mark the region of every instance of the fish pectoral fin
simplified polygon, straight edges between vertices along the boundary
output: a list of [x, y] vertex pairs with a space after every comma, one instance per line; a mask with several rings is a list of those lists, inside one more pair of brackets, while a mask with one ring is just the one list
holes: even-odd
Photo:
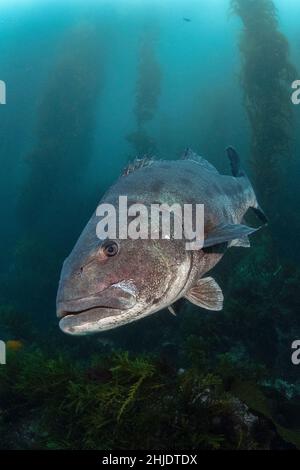
[[250, 241], [248, 237], [248, 236], [242, 238], [233, 240], [229, 243], [228, 247], [241, 247], [248, 248], [252, 245], [250, 245]]
[[254, 233], [262, 227], [254, 228], [246, 225], [240, 224], [221, 224], [216, 226], [213, 231], [209, 233], [204, 242], [204, 248], [224, 243], [230, 242], [234, 240], [238, 240], [246, 237]]
[[198, 306], [208, 310], [219, 311], [223, 309], [223, 305], [224, 297], [222, 291], [220, 287], [215, 280], [211, 277], [207, 277], [199, 280], [197, 282], [188, 292], [184, 297], [192, 303]]

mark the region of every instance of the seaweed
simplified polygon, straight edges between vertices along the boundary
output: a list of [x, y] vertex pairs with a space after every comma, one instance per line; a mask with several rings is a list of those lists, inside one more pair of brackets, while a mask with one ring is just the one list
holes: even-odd
[[[0, 433], [6, 430], [5, 448], [76, 449], [132, 449], [136, 448], [153, 449], [185, 448], [190, 449], [245, 449], [268, 448], [272, 447], [272, 433], [273, 419], [266, 408], [249, 402], [241, 387], [232, 384], [229, 389], [224, 376], [220, 375], [217, 369], [213, 372], [209, 365], [191, 364], [188, 369], [177, 371], [165, 367], [153, 356], [142, 354], [132, 356], [126, 352], [95, 356], [86, 362], [75, 361], [70, 354], [46, 353], [35, 345], [22, 352], [10, 352], [6, 367], [0, 369], [0, 392], [1, 412]], [[284, 434], [278, 427], [284, 448], [284, 440], [296, 444], [293, 430], [288, 428]], [[255, 434], [261, 428], [266, 430], [263, 444], [257, 440]], [[100, 373], [90, 377], [87, 371], [91, 369]]]
[[231, 6], [232, 12], [240, 17], [244, 26], [240, 39], [239, 47], [243, 60], [241, 74], [241, 81], [244, 97], [244, 102], [251, 129], [251, 164], [257, 188], [264, 206], [275, 216], [274, 208], [283, 179], [282, 172], [283, 164], [292, 152], [293, 110], [290, 104], [290, 86], [296, 75], [296, 71], [289, 58], [289, 47], [287, 39], [279, 30], [279, 25], [276, 8], [272, 0], [231, 0]]
[[[79, 184], [83, 179], [84, 173], [87, 169], [92, 152], [92, 138], [95, 126], [98, 100], [102, 85], [103, 68], [101, 62], [101, 35], [95, 26], [84, 24], [79, 24], [67, 34], [61, 46], [61, 52], [46, 84], [38, 112], [37, 135], [36, 147], [26, 158], [29, 168], [27, 179], [24, 183], [19, 200], [18, 214], [24, 224], [23, 231], [28, 228], [32, 234], [33, 228], [38, 231], [44, 221], [48, 230], [49, 215], [55, 212], [57, 222], [61, 223], [66, 214], [76, 213], [78, 209], [74, 209]], [[60, 211], [58, 202], [64, 200], [64, 208]]]
[[262, 391], [255, 383], [247, 382], [243, 382], [236, 380], [232, 388], [235, 394], [241, 398], [252, 410], [261, 414], [269, 419], [274, 425], [278, 433], [282, 438], [284, 440], [294, 445], [298, 449], [300, 449], [300, 429], [288, 429], [278, 423], [274, 417], [271, 409], [265, 396]]

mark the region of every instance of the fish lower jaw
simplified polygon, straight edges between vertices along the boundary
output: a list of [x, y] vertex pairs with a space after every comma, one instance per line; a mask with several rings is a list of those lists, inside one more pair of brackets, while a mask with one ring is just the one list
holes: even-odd
[[59, 324], [60, 329], [66, 334], [79, 336], [92, 334], [116, 328], [120, 324], [120, 320], [126, 313], [127, 311], [104, 307], [99, 307], [80, 312], [66, 312], [64, 316], [60, 319]]
[[[114, 329], [121, 326], [131, 323], [155, 312], [152, 310], [140, 307], [142, 308], [134, 308], [126, 310], [119, 310], [111, 308], [97, 308], [87, 311], [79, 313], [69, 313], [62, 318], [59, 323], [59, 327], [64, 333], [75, 336], [82, 336], [94, 334]], [[158, 311], [162, 308], [158, 308], [154, 311]]]
[[60, 328], [64, 333], [75, 336], [82, 336], [94, 334], [114, 329], [139, 320], [143, 318], [158, 312], [169, 306], [171, 302], [166, 301], [162, 304], [150, 307], [145, 303], [141, 303], [132, 308], [125, 310], [121, 310], [104, 307], [100, 307], [81, 312], [69, 312], [60, 320], [59, 324]]

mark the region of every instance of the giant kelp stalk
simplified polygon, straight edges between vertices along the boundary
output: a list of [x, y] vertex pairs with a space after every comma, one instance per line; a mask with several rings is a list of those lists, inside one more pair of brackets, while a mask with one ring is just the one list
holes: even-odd
[[19, 212], [25, 225], [31, 230], [34, 224], [41, 226], [42, 221], [47, 222], [50, 209], [63, 218], [70, 209], [73, 213], [74, 198], [78, 193], [78, 186], [82, 180], [92, 154], [93, 135], [101, 78], [99, 35], [94, 27], [85, 24], [76, 27], [65, 40], [61, 48], [61, 55], [52, 72], [39, 108], [37, 132], [37, 141], [34, 151], [27, 157], [28, 167], [28, 177], [24, 184], [19, 203]]
[[18, 207], [18, 217], [20, 221], [20, 236], [15, 258], [13, 277], [18, 284], [18, 298], [23, 299], [22, 293], [30, 292], [30, 298], [34, 299], [35, 295], [54, 298], [53, 292], [57, 281], [57, 272], [62, 258], [66, 253], [66, 247], [73, 243], [73, 232], [89, 216], [85, 204], [88, 199], [83, 184], [92, 152], [93, 137], [96, 121], [96, 114], [102, 74], [100, 41], [98, 29], [89, 24], [81, 24], [69, 33], [61, 46], [60, 56], [51, 73], [40, 106], [38, 115], [37, 138], [35, 148], [27, 158], [28, 173], [20, 195]]
[[257, 188], [263, 203], [270, 209], [276, 200], [276, 193], [280, 189], [281, 167], [283, 161], [291, 152], [291, 135], [293, 112], [290, 102], [290, 86], [296, 75], [295, 71], [289, 60], [289, 47], [286, 38], [278, 29], [278, 20], [276, 8], [272, 0], [231, 0], [232, 11], [241, 18], [244, 28], [240, 40], [240, 49], [243, 60], [241, 78], [245, 105], [250, 123], [252, 134], [251, 161]]
[[127, 139], [134, 147], [136, 155], [141, 155], [155, 151], [155, 144], [153, 140], [148, 134], [145, 128], [147, 123], [153, 119], [157, 108], [161, 90], [162, 73], [160, 64], [157, 58], [156, 50], [156, 46], [158, 39], [158, 34], [156, 28], [149, 26], [145, 31], [141, 40], [138, 70], [138, 76], [136, 86], [136, 100], [134, 108], [134, 114], [136, 119], [137, 127], [136, 131], [128, 136]]

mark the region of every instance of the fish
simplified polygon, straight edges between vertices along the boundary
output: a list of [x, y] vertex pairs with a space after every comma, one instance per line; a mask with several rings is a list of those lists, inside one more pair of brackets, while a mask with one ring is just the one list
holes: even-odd
[[[97, 233], [98, 215], [95, 211], [79, 238], [75, 246], [63, 264], [57, 294], [57, 314], [60, 328], [64, 333], [72, 335], [86, 335], [112, 329], [146, 317], [166, 308], [175, 315], [177, 302], [184, 299], [201, 308], [213, 311], [222, 311], [224, 298], [221, 288], [210, 273], [231, 246], [250, 247], [249, 236], [267, 224], [268, 220], [258, 203], [254, 189], [241, 165], [240, 157], [233, 147], [228, 147], [226, 151], [230, 162], [232, 175], [223, 175], [205, 159], [188, 148], [179, 160], [157, 160], [153, 158], [137, 159], [127, 167], [117, 181], [106, 192], [100, 202], [117, 206], [119, 196], [126, 195], [130, 203], [142, 203], [149, 207], [152, 203], [169, 204], [204, 204], [204, 235], [203, 246], [196, 250], [187, 250], [185, 240], [174, 238], [144, 239], [98, 238]], [[249, 210], [253, 210], [261, 222], [260, 227], [249, 227], [243, 219]]]
[[186, 22], [191, 22], [191, 19], [186, 17], [185, 17], [182, 19]]

